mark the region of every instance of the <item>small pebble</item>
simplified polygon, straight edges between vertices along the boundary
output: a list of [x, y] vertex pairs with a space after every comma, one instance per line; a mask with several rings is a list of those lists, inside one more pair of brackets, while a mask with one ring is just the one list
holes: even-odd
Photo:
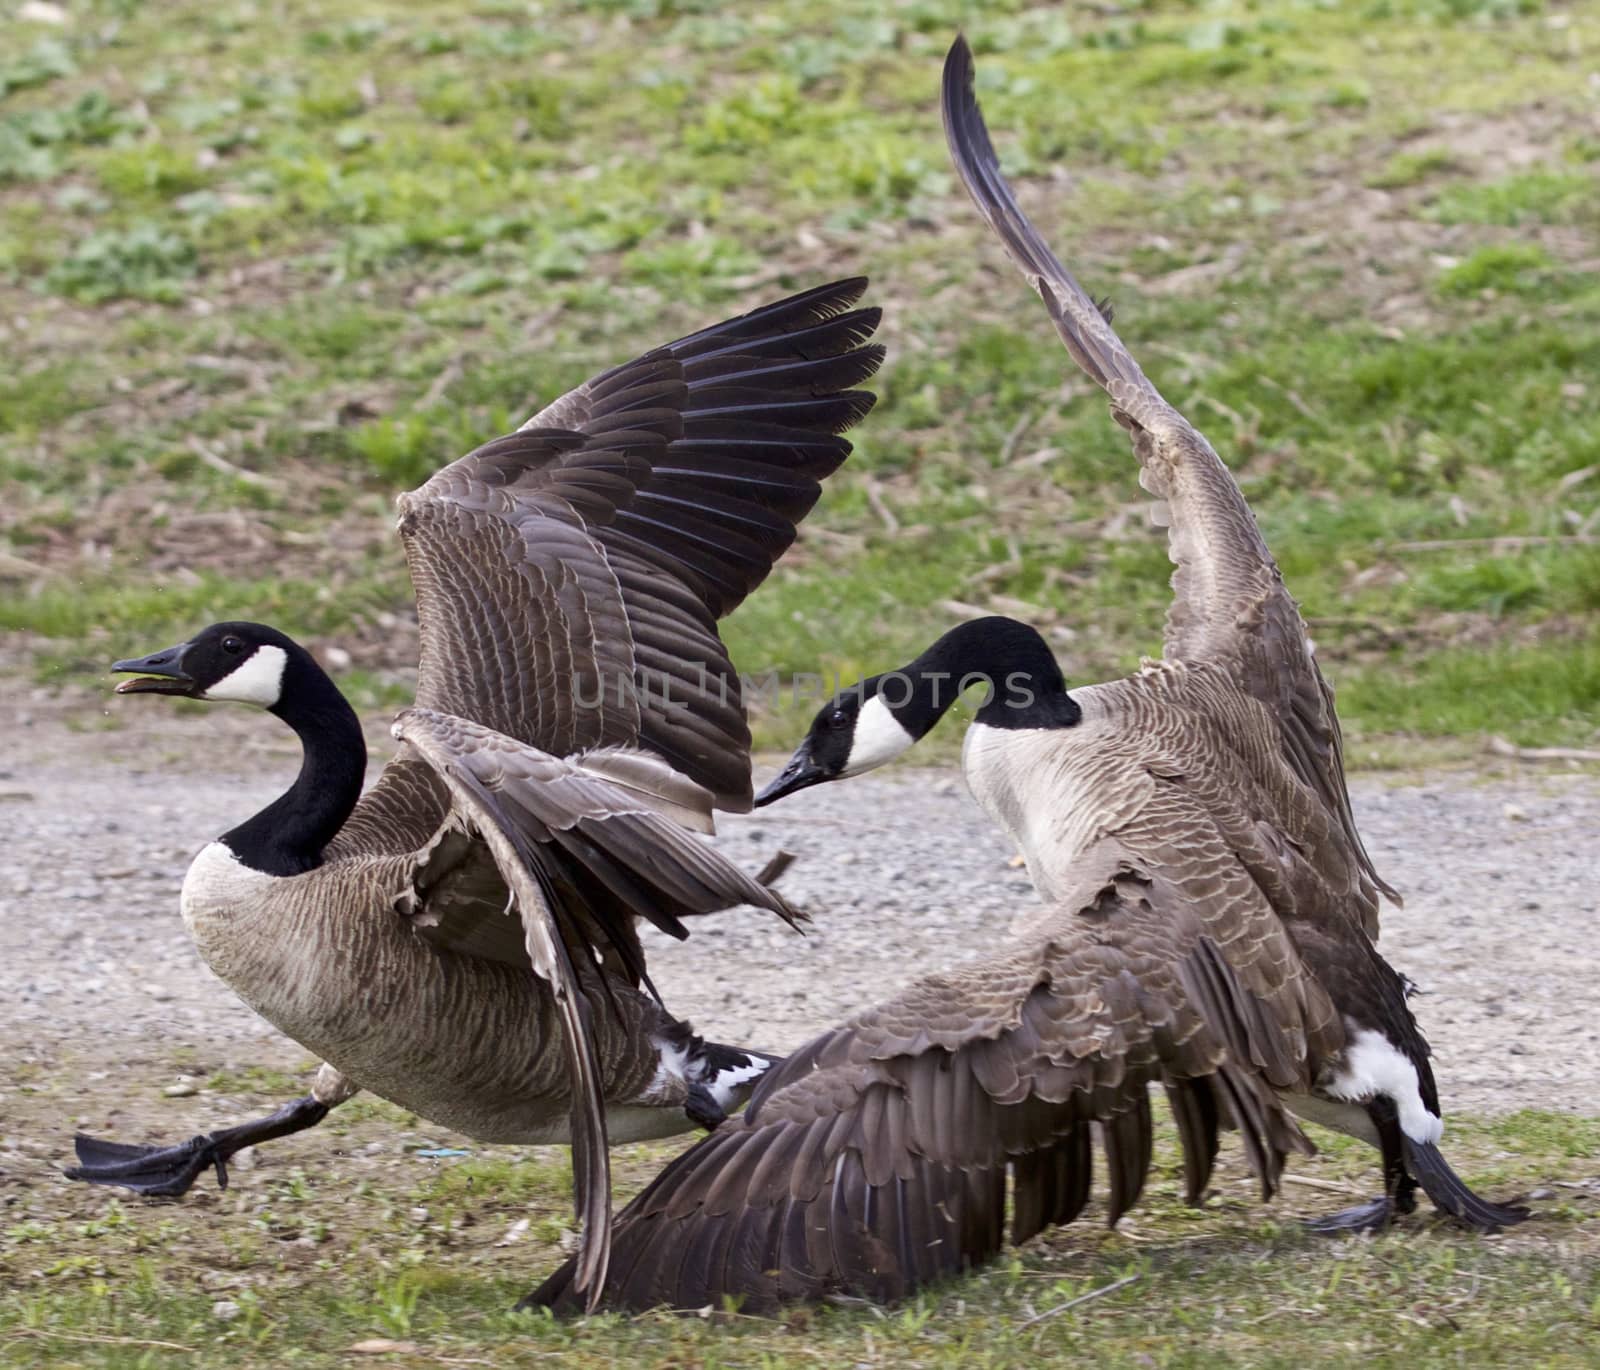
[[232, 1300], [219, 1300], [213, 1303], [211, 1311], [214, 1318], [224, 1322], [231, 1321], [240, 1316], [242, 1310], [239, 1304]]
[[162, 1092], [165, 1097], [180, 1098], [194, 1096], [199, 1092], [199, 1086], [190, 1080], [184, 1079], [164, 1088]]

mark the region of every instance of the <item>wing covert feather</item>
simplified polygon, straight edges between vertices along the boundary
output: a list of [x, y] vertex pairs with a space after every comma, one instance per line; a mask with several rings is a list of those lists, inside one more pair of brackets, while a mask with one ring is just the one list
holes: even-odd
[[[575, 1286], [596, 1297], [606, 1277], [611, 1219], [605, 1101], [589, 1004], [572, 959], [615, 952], [636, 983], [646, 978], [633, 921], [644, 917], [675, 936], [687, 935], [680, 919], [742, 904], [761, 906], [794, 923], [797, 914], [772, 888], [749, 876], [676, 820], [678, 810], [709, 814], [710, 796], [650, 754], [603, 751], [590, 771], [579, 758], [556, 758], [471, 721], [419, 707], [400, 712], [392, 731], [404, 745], [406, 766], [425, 767], [449, 799], [438, 829], [418, 851], [414, 912], [418, 933], [455, 950], [507, 959], [499, 939], [482, 925], [497, 896], [502, 918], [512, 904], [521, 918], [525, 963], [548, 984], [560, 1014], [571, 1085], [576, 1196], [583, 1224]], [[477, 881], [469, 900], [458, 886], [465, 877]], [[430, 873], [432, 859], [448, 866], [447, 878]], [[492, 859], [494, 880], [478, 852]], [[448, 895], [457, 903], [435, 906]]]
[[[1081, 897], [1057, 910], [1051, 932], [990, 961], [917, 982], [898, 997], [823, 1034], [767, 1073], [745, 1112], [673, 1161], [617, 1218], [615, 1275], [606, 1285], [602, 1306], [697, 1308], [737, 1296], [744, 1312], [769, 1313], [785, 1302], [842, 1293], [887, 1300], [993, 1257], [1002, 1245], [1007, 1172], [1016, 1191], [1013, 1232], [1018, 1241], [1081, 1212], [1089, 1190], [1091, 1123], [1105, 1126], [1113, 1220], [1137, 1199], [1151, 1160], [1149, 1085], [1162, 1080], [1180, 1101], [1189, 1199], [1198, 1203], [1210, 1174], [1218, 1127], [1230, 1116], [1246, 1134], [1246, 1152], [1270, 1194], [1287, 1151], [1310, 1147], [1273, 1091], [1283, 1047], [1258, 1043], [1260, 1035], [1301, 1044], [1289, 1074], [1307, 1081], [1317, 1053], [1336, 1044], [1316, 1027], [1326, 1007], [1289, 958], [1260, 957], [1249, 939], [1219, 944], [1177, 889], [1121, 863], [1087, 883]], [[721, 1257], [665, 1291], [649, 1276], [711, 1239]], [[531, 1301], [572, 1310], [574, 1263], [567, 1262]]]
[[503, 820], [499, 804], [449, 745], [449, 735], [420, 710], [402, 712], [394, 727], [396, 739], [409, 743], [449, 788], [452, 801], [489, 848], [513, 897], [524, 928], [527, 954], [533, 971], [549, 985], [561, 1018], [572, 1096], [571, 1121], [576, 1205], [582, 1221], [573, 1285], [592, 1309], [603, 1291], [609, 1262], [611, 1231], [610, 1176], [604, 1102], [587, 1003], [559, 928], [538, 859], [525, 836]]

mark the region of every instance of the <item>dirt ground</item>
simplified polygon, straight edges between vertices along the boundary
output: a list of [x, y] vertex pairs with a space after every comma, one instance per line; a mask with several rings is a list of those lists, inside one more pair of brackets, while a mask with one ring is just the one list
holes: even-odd
[[[177, 891], [192, 852], [278, 792], [295, 771], [296, 742], [274, 722], [243, 710], [178, 710], [86, 691], [65, 696], [10, 694], [0, 724], [13, 747], [0, 764], [0, 815], [8, 839], [0, 861], [0, 1144], [28, 1156], [27, 1169], [66, 1159], [71, 1129], [157, 1115], [180, 1136], [221, 1121], [212, 1100], [185, 1098], [186, 1079], [222, 1070], [304, 1070], [307, 1054], [254, 1016], [198, 960], [177, 913]], [[1385, 911], [1382, 950], [1424, 988], [1417, 1012], [1434, 1046], [1445, 1112], [1499, 1113], [1526, 1107], [1589, 1112], [1600, 1089], [1600, 1026], [1595, 1019], [1593, 933], [1600, 882], [1600, 777], [1487, 763], [1496, 773], [1358, 777], [1354, 787], [1358, 817], [1377, 866], [1406, 895], [1405, 909]], [[1034, 898], [1027, 879], [950, 770], [905, 770], [805, 792], [774, 811], [722, 821], [722, 840], [733, 856], [753, 868], [781, 845], [799, 856], [784, 889], [816, 917], [804, 939], [750, 912], [703, 921], [689, 943], [656, 945], [651, 964], [668, 1005], [719, 1039], [782, 1050], [916, 975], [980, 954]], [[370, 725], [375, 750], [387, 743], [385, 718]], [[33, 1096], [49, 1080], [50, 1108]]]

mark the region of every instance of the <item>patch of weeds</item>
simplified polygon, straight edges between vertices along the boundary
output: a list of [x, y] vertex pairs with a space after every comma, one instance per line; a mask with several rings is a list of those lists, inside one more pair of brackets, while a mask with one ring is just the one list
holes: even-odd
[[59, 162], [49, 146], [33, 139], [28, 129], [13, 118], [0, 124], [0, 185], [15, 181], [37, 181], [46, 180], [56, 175], [59, 169]]
[[114, 643], [125, 649], [110, 654], [126, 656], [131, 642], [158, 637], [176, 640], [206, 623], [241, 617], [277, 623], [298, 638], [321, 635], [332, 626], [372, 612], [374, 599], [387, 605], [391, 596], [365, 580], [350, 580], [336, 594], [307, 581], [278, 577], [247, 581], [211, 574], [192, 582], [132, 581], [114, 576], [80, 577], [69, 583], [47, 580], [35, 594], [0, 597], [0, 629], [29, 633], [71, 644], [66, 655], [46, 653], [38, 663], [48, 678], [70, 677], [87, 672], [103, 678], [105, 657]]
[[1396, 652], [1380, 664], [1345, 664], [1337, 673], [1340, 713], [1352, 733], [1408, 732], [1429, 736], [1500, 733], [1526, 745], [1561, 743], [1594, 744], [1600, 712], [1600, 635], [1592, 634], [1529, 645], [1490, 644], [1481, 647], [1444, 649], [1418, 659]]
[[330, 52], [360, 53], [369, 50], [389, 29], [389, 21], [375, 15], [345, 21], [329, 27], [312, 30], [305, 35], [303, 42], [306, 50], [313, 53]]
[[304, 1092], [304, 1081], [281, 1071], [258, 1066], [247, 1066], [242, 1068], [217, 1070], [206, 1078], [205, 1087], [208, 1092], [223, 1094], [239, 1094], [244, 1093], [287, 1097], [297, 1092]]
[[851, 200], [860, 202], [860, 208], [847, 213], [847, 221], [866, 221], [859, 216], [894, 215], [913, 201], [948, 194], [952, 178], [943, 163], [929, 158], [918, 141], [879, 138], [854, 141], [844, 150], [834, 169], [848, 191]]
[[1368, 82], [1359, 78], [1352, 78], [1338, 83], [1323, 93], [1320, 103], [1327, 107], [1340, 110], [1365, 109], [1372, 101], [1372, 87]]
[[475, 82], [456, 76], [441, 76], [430, 82], [417, 96], [418, 108], [430, 119], [438, 123], [448, 125], [464, 122], [472, 117], [480, 107], [482, 99], [481, 91]]
[[1431, 209], [1431, 216], [1446, 224], [1467, 223], [1515, 226], [1529, 222], [1564, 223], [1592, 213], [1600, 187], [1594, 176], [1579, 173], [1533, 170], [1492, 182], [1473, 184], [1453, 184], [1444, 189]]
[[68, 105], [19, 111], [0, 118], [0, 185], [9, 180], [40, 180], [55, 175], [60, 166], [59, 151], [71, 147], [103, 143], [132, 124], [133, 120], [98, 90], [87, 92]]
[[1521, 1110], [1497, 1118], [1467, 1121], [1462, 1129], [1468, 1134], [1520, 1156], [1535, 1156], [1553, 1158], [1592, 1158], [1600, 1154], [1600, 1119], [1570, 1114], [1559, 1114], [1541, 1110]]
[[1507, 243], [1480, 248], [1469, 257], [1440, 274], [1436, 286], [1443, 295], [1459, 297], [1474, 296], [1486, 290], [1526, 296], [1540, 295], [1557, 265], [1543, 248], [1531, 243]]
[[396, 710], [413, 702], [416, 685], [371, 672], [356, 669], [341, 673], [338, 678], [340, 689], [359, 711], [389, 711]]
[[141, 144], [111, 149], [101, 155], [97, 163], [99, 179], [109, 193], [127, 201], [150, 203], [161, 203], [203, 187], [210, 179], [192, 154], [159, 143]]
[[1367, 186], [1382, 189], [1396, 189], [1416, 185], [1436, 175], [1461, 172], [1464, 168], [1449, 152], [1442, 149], [1434, 149], [1420, 152], [1399, 153], [1392, 156], [1380, 170], [1371, 174], [1366, 181]]
[[65, 363], [57, 363], [12, 375], [0, 375], [0, 433], [31, 435], [79, 411], [90, 399], [81, 367]]
[[78, 69], [68, 46], [55, 38], [44, 37], [39, 39], [25, 52], [0, 60], [0, 99], [12, 92], [46, 84], [59, 78], [70, 75]]
[[569, 1151], [552, 1147], [542, 1158], [514, 1160], [501, 1156], [486, 1156], [461, 1159], [441, 1166], [418, 1187], [417, 1196], [420, 1203], [440, 1203], [472, 1198], [489, 1201], [498, 1207], [515, 1207], [538, 1201], [565, 1204], [570, 1198], [573, 1183]]
[[183, 299], [185, 284], [194, 276], [199, 262], [193, 242], [150, 221], [123, 230], [109, 229], [92, 233], [78, 242], [47, 274], [44, 282], [49, 290], [92, 304], [120, 298], [138, 298], [164, 303], [177, 303]]
[[631, 251], [624, 259], [624, 267], [636, 279], [666, 289], [680, 291], [698, 281], [714, 281], [751, 273], [759, 267], [760, 259], [736, 242], [714, 235], [708, 235], [697, 239], [669, 241]]
[[811, 103], [807, 101], [797, 78], [787, 74], [775, 74], [759, 78], [733, 94], [705, 106], [698, 120], [684, 131], [685, 142], [690, 151], [703, 154], [743, 151], [762, 148], [816, 131], [806, 125], [814, 118]]
[[508, 409], [501, 407], [486, 415], [479, 412], [437, 409], [381, 419], [352, 430], [347, 438], [350, 449], [379, 475], [396, 487], [411, 488], [428, 479], [442, 464], [514, 429], [521, 420], [513, 420]]
[[239, 321], [251, 334], [295, 358], [338, 364], [358, 361], [364, 356], [373, 360], [378, 370], [385, 370], [392, 360], [389, 350], [395, 335], [405, 322], [404, 315], [346, 299], [305, 296], [286, 301], [282, 309], [257, 313]]
[[353, 85], [330, 85], [309, 90], [300, 97], [297, 112], [305, 122], [316, 124], [331, 124], [340, 122], [363, 112], [366, 102], [359, 90]]

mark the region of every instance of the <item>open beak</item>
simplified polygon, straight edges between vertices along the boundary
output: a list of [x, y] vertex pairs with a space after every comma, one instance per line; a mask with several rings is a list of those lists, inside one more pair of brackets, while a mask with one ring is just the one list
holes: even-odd
[[150, 693], [180, 696], [192, 695], [195, 682], [182, 668], [182, 661], [189, 644], [185, 643], [141, 658], [115, 661], [111, 667], [113, 673], [135, 673], [138, 678], [121, 681], [116, 687], [116, 693]]
[[809, 739], [801, 743], [781, 773], [754, 798], [754, 807], [761, 807], [797, 791], [830, 779], [827, 773], [813, 761]]

